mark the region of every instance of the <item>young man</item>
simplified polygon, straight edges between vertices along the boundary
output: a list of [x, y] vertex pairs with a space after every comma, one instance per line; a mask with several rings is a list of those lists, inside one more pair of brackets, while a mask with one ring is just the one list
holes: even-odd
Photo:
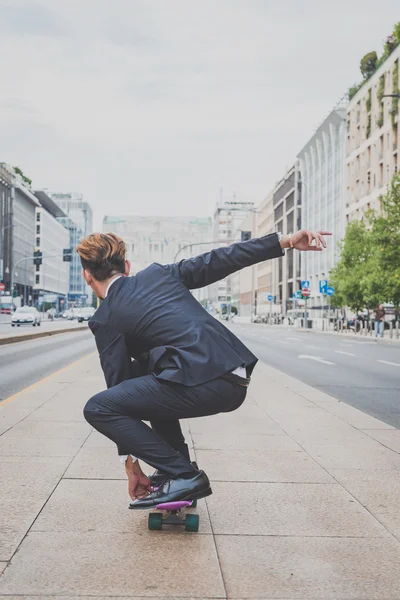
[[382, 304], [381, 304], [376, 308], [374, 318], [374, 326], [375, 340], [376, 338], [377, 340], [378, 336], [383, 337], [384, 327], [384, 320], [385, 312], [384, 308]]
[[[116, 443], [119, 454], [125, 462], [132, 508], [149, 508], [163, 502], [200, 498], [212, 494], [209, 478], [192, 463], [178, 420], [234, 411], [243, 403], [257, 358], [237, 338], [198, 303], [189, 290], [209, 285], [245, 267], [283, 255], [284, 248], [306, 251], [321, 251], [326, 244], [323, 236], [331, 233], [302, 230], [286, 237], [276, 233], [218, 249], [194, 258], [168, 265], [153, 264], [131, 277], [124, 241], [112, 233], [88, 235], [77, 248], [82, 264], [84, 278], [99, 298], [104, 300], [88, 324], [95, 337], [108, 389], [91, 397], [84, 409], [85, 418], [93, 427]], [[158, 470], [150, 479], [142, 473], [137, 457]], [[150, 421], [151, 428], [143, 422]]]

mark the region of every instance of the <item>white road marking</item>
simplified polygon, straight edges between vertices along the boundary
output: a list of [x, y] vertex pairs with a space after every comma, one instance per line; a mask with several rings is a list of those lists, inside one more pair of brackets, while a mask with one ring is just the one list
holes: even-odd
[[305, 359], [314, 360], [314, 361], [329, 365], [335, 365], [335, 363], [331, 362], [316, 356], [302, 354], [297, 357], [300, 359]]
[[396, 363], [383, 360], [380, 360], [376, 361], [381, 363], [390, 365], [400, 367], [400, 363]]
[[301, 340], [297, 339], [299, 338], [289, 337], [284, 338], [287, 340], [296, 341], [296, 342]]
[[349, 356], [357, 356], [353, 353], [350, 353], [348, 352], [335, 350], [335, 353], [337, 353]]
[[288, 342], [287, 341], [279, 340], [279, 343], [284, 344], [288, 344]]
[[341, 342], [341, 345], [348, 345], [352, 346], [354, 344], [351, 342], [343, 341], [345, 342]]
[[319, 349], [321, 348], [313, 345], [305, 345], [306, 348], [315, 349], [321, 350]]

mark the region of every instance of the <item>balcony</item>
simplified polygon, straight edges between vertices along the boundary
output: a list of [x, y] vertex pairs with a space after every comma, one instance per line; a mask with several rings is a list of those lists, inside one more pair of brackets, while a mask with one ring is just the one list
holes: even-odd
[[397, 141], [394, 141], [393, 144], [393, 153], [396, 153], [398, 148], [398, 144]]
[[383, 151], [380, 151], [379, 154], [379, 162], [383, 162]]

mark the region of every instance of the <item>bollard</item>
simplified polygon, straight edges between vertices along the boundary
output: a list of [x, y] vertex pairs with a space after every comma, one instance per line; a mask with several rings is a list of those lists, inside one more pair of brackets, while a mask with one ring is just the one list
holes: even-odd
[[390, 336], [390, 338], [393, 338], [393, 324], [391, 321], [389, 324]]
[[396, 339], [399, 339], [399, 321], [396, 321]]

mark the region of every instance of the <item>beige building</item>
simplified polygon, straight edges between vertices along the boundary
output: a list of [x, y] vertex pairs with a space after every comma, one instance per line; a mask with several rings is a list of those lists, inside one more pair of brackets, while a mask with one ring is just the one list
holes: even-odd
[[345, 175], [346, 183], [345, 212], [347, 222], [356, 219], [362, 219], [368, 209], [380, 209], [379, 197], [386, 192], [387, 186], [398, 169], [399, 123], [399, 99], [384, 96], [399, 93], [400, 44], [385, 61], [365, 83], [350, 101], [347, 110], [346, 170]]
[[[273, 191], [273, 213], [274, 230], [285, 235], [295, 231], [301, 228], [301, 188], [299, 168], [297, 163], [286, 172], [282, 180], [278, 182]], [[285, 252], [284, 256], [272, 262], [273, 271], [272, 282], [272, 294], [276, 299], [276, 307], [284, 316], [293, 306], [293, 295], [300, 287], [301, 253]]]
[[[274, 261], [266, 261], [240, 271], [240, 317], [253, 317], [256, 315], [264, 315], [270, 312], [270, 302], [267, 297], [273, 294], [273, 265]], [[251, 214], [244, 219], [240, 226], [241, 231], [251, 231], [253, 237], [261, 237], [274, 232], [273, 194], [271, 192]]]

